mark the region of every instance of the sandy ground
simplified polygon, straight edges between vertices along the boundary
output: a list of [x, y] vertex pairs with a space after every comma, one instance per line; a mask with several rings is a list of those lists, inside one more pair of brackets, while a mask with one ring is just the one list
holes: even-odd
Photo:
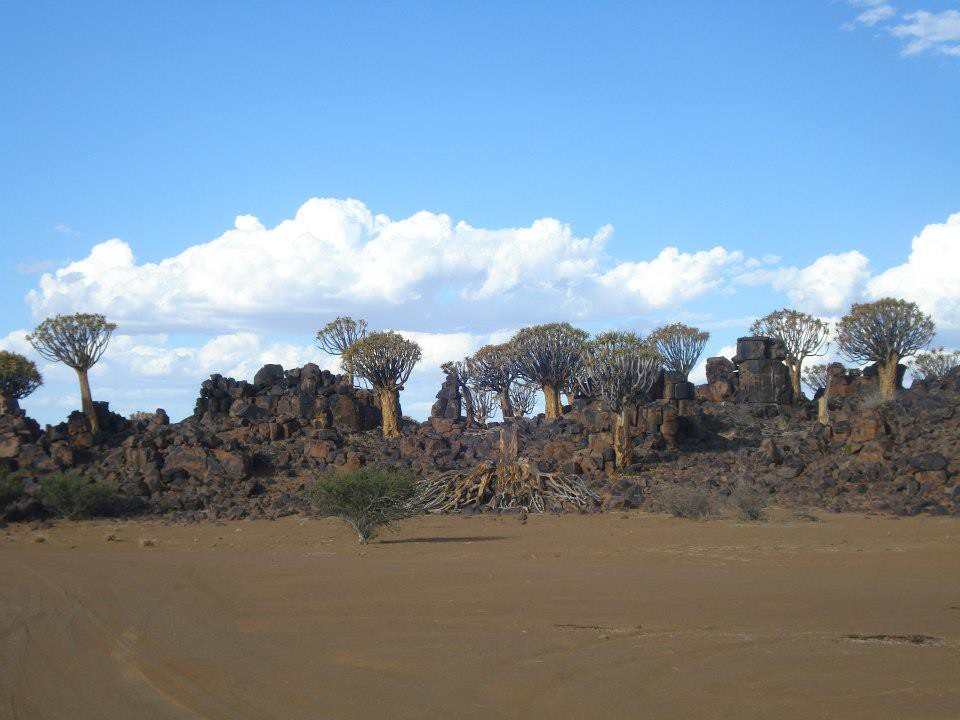
[[524, 526], [514, 517], [426, 517], [407, 522], [384, 542], [360, 548], [339, 522], [300, 519], [179, 526], [151, 522], [63, 523], [45, 531], [13, 526], [0, 533], [0, 718], [252, 718], [960, 718], [960, 521], [820, 515], [821, 522], [793, 521], [784, 511], [779, 519], [761, 524], [684, 521], [638, 513], [533, 518]]

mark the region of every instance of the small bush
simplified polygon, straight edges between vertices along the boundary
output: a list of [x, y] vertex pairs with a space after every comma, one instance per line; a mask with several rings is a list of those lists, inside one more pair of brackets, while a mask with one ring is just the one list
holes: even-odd
[[400, 520], [416, 514], [415, 500], [417, 491], [416, 479], [409, 470], [370, 465], [339, 475], [326, 475], [319, 478], [308, 492], [308, 497], [322, 515], [341, 518], [357, 532], [359, 544], [365, 544], [377, 536], [380, 530]]
[[677, 518], [702, 519], [710, 515], [712, 511], [712, 503], [710, 495], [704, 490], [690, 486], [678, 486], [664, 490], [661, 494], [660, 505]]
[[110, 507], [117, 491], [114, 486], [96, 481], [78, 474], [61, 472], [48, 475], [41, 479], [38, 498], [46, 510], [53, 515], [73, 520], [91, 517], [100, 514], [109, 514]]
[[10, 474], [3, 470], [0, 470], [0, 511], [20, 499], [24, 491], [24, 481], [16, 474]]
[[736, 488], [731, 494], [730, 499], [738, 518], [745, 521], [758, 521], [764, 519], [767, 502], [765, 495], [761, 492], [749, 487], [741, 485]]

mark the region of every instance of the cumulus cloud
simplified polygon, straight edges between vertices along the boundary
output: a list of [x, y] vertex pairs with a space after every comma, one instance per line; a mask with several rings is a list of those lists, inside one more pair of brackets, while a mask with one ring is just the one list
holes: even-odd
[[681, 253], [677, 248], [665, 248], [652, 261], [624, 262], [599, 277], [600, 283], [609, 290], [617, 290], [638, 297], [650, 308], [662, 308], [692, 299], [723, 286], [726, 282], [727, 271], [743, 262], [743, 253], [728, 251], [718, 246], [710, 250], [693, 253]]
[[747, 272], [739, 277], [738, 281], [748, 285], [770, 284], [776, 291], [784, 292], [797, 308], [811, 313], [830, 314], [845, 310], [849, 304], [859, 297], [870, 276], [868, 258], [858, 251], [851, 251], [843, 253], [823, 255], [805, 268], [789, 267]]
[[[359, 200], [313, 199], [301, 205], [295, 216], [269, 229], [253, 216], [239, 215], [233, 228], [217, 238], [155, 263], [138, 263], [130, 243], [114, 238], [94, 246], [88, 256], [44, 276], [27, 298], [36, 317], [80, 309], [105, 313], [126, 328], [141, 331], [214, 331], [225, 326], [253, 331], [285, 329], [303, 331], [307, 317], [312, 322], [348, 308], [382, 326], [413, 322], [412, 330], [431, 330], [458, 319], [496, 323], [497, 309], [509, 308], [518, 323], [568, 316], [586, 318], [607, 315], [613, 306], [626, 313], [671, 306], [723, 287], [727, 273], [744, 260], [741, 254], [720, 248], [690, 253], [666, 247], [653, 260], [606, 265], [604, 249], [613, 228], [604, 225], [591, 236], [577, 237], [568, 225], [547, 217], [520, 228], [486, 229], [451, 220], [450, 216], [422, 211], [399, 221], [372, 212]], [[435, 311], [439, 305], [445, 306], [442, 320]]]
[[923, 310], [932, 315], [942, 329], [960, 329], [960, 212], [950, 216], [946, 222], [926, 225], [912, 241], [910, 254], [906, 263], [891, 268], [871, 279], [866, 288], [867, 295], [871, 298], [889, 296], [906, 298], [918, 303]]

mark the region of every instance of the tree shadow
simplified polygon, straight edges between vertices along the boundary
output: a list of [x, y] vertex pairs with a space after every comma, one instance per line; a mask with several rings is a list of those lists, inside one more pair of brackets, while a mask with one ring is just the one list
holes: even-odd
[[381, 544], [397, 544], [420, 543], [455, 543], [486, 542], [510, 539], [514, 536], [465, 536], [449, 537], [441, 536], [439, 537], [428, 537], [406, 538], [389, 540], [385, 539], [380, 541]]

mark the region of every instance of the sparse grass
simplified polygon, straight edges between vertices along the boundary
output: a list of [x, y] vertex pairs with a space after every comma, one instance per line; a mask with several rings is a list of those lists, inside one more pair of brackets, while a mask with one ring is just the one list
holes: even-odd
[[737, 517], [744, 521], [762, 521], [765, 517], [765, 509], [767, 505], [767, 498], [762, 492], [745, 485], [739, 485], [730, 496], [730, 500]]
[[150, 538], [142, 538], [138, 541], [141, 548], [153, 547], [157, 545], [157, 540]]
[[676, 517], [688, 519], [704, 519], [713, 513], [713, 504], [711, 496], [705, 490], [688, 485], [678, 485], [661, 491], [659, 501], [662, 508]]
[[117, 491], [114, 486], [95, 481], [85, 476], [74, 473], [59, 472], [50, 474], [41, 478], [39, 491], [37, 496], [47, 511], [55, 516], [76, 520], [108, 513]]
[[348, 523], [356, 531], [359, 544], [366, 544], [383, 529], [400, 520], [416, 514], [415, 499], [418, 484], [410, 470], [369, 465], [358, 469], [337, 475], [327, 475], [320, 477], [308, 491], [307, 496], [322, 515], [337, 517]]

